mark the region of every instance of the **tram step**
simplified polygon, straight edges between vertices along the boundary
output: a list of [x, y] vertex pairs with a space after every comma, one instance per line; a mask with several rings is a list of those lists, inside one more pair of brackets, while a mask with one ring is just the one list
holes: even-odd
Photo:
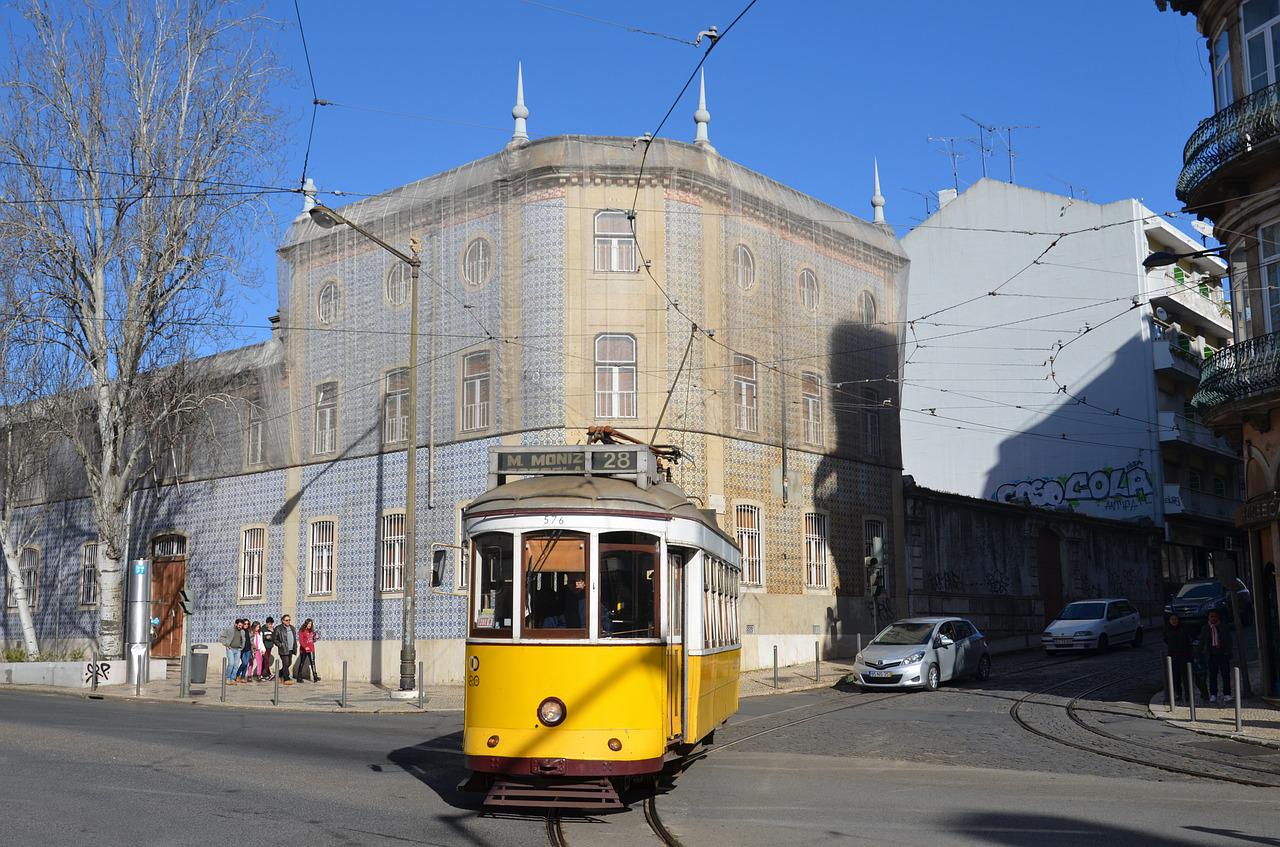
[[590, 809], [618, 809], [624, 807], [609, 779], [590, 780], [574, 783], [542, 781], [521, 782], [500, 780], [494, 782], [484, 801], [485, 806]]

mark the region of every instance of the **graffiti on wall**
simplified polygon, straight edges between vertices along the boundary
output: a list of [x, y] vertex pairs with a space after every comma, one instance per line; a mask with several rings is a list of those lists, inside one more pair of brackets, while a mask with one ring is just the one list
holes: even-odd
[[1105, 467], [1089, 471], [1084, 470], [1058, 476], [1019, 481], [1000, 485], [991, 498], [999, 502], [1022, 503], [1049, 508], [1092, 506], [1112, 512], [1134, 512], [1147, 510], [1155, 493], [1149, 473], [1141, 460], [1136, 460], [1121, 468]]

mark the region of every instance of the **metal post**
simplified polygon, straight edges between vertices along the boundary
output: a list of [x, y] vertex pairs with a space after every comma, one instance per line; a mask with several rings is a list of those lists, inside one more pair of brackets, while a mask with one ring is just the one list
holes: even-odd
[[342, 690], [340, 707], [345, 708], [347, 707], [347, 695], [348, 673], [348, 664], [347, 660], [343, 660], [342, 665]]
[[820, 682], [821, 673], [820, 666], [820, 642], [815, 640], [815, 682]]
[[862, 635], [860, 632], [856, 635], [857, 639], [857, 654], [861, 653], [863, 648]]
[[1244, 664], [1246, 671], [1242, 678], [1245, 693], [1251, 694], [1251, 685], [1249, 676], [1247, 672], [1248, 665], [1244, 639], [1241, 633], [1241, 619], [1237, 595], [1237, 590], [1233, 588], [1229, 593], [1232, 617], [1231, 634], [1234, 650], [1239, 662]]
[[225, 703], [226, 699], [227, 671], [227, 658], [225, 654], [223, 655], [221, 665], [221, 680], [220, 701]]
[[273, 675], [273, 700], [272, 698], [273, 705], [278, 706], [280, 701], [279, 694], [280, 688], [279, 673]]
[[1189, 715], [1191, 722], [1197, 721], [1197, 715], [1195, 699], [1195, 682], [1193, 672], [1193, 665], [1188, 661], [1186, 670], [1188, 683], [1188, 693]]
[[1168, 711], [1172, 712], [1176, 706], [1174, 688], [1173, 684], [1172, 657], [1166, 657], [1166, 682], [1167, 704]]
[[98, 687], [99, 668], [96, 653], [91, 650], [89, 655], [90, 665], [93, 671], [91, 681], [91, 693], [96, 694]]
[[1239, 734], [1243, 732], [1241, 696], [1242, 694], [1242, 684], [1241, 669], [1238, 664], [1233, 667], [1233, 689], [1234, 695], [1233, 700], [1234, 710], [1235, 732]]
[[137, 667], [135, 671], [135, 696], [140, 696], [141, 692], [141, 687], [144, 670], [144, 664], [146, 660], [144, 655], [140, 654], [134, 657], [137, 663]]
[[416, 599], [416, 539], [417, 533], [416, 510], [416, 455], [418, 439], [417, 422], [418, 390], [419, 291], [420, 262], [417, 239], [411, 239], [412, 260], [410, 264], [411, 286], [410, 298], [408, 383], [409, 405], [407, 426], [405, 515], [404, 538], [405, 587], [402, 604], [402, 644], [400, 660], [400, 691], [412, 691], [414, 687]]
[[773, 685], [775, 689], [779, 688], [778, 650], [776, 643], [773, 647]]
[[418, 707], [421, 711], [424, 707], [424, 685], [423, 681], [424, 671], [424, 662], [419, 660], [418, 667]]

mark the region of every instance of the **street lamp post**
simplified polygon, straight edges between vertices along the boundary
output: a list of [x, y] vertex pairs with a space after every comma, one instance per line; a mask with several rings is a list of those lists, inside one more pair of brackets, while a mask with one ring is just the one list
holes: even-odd
[[404, 589], [402, 607], [402, 644], [400, 656], [400, 691], [413, 694], [417, 686], [415, 681], [416, 671], [416, 466], [418, 393], [417, 386], [419, 319], [419, 287], [421, 243], [417, 237], [410, 237], [410, 253], [406, 254], [328, 207], [318, 203], [307, 212], [314, 223], [327, 230], [341, 224], [347, 226], [392, 254], [409, 266], [411, 278], [408, 383], [409, 401], [406, 466], [404, 545]]
[[1144, 268], [1149, 269], [1171, 265], [1182, 259], [1192, 258], [1221, 253], [1227, 249], [1225, 245], [1186, 253], [1174, 253], [1163, 251], [1156, 251], [1147, 256], [1142, 263]]

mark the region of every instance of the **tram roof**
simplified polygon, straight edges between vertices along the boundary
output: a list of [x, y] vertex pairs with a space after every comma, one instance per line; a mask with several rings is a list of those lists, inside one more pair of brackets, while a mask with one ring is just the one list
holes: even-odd
[[643, 488], [630, 481], [606, 476], [562, 476], [531, 477], [513, 481], [492, 488], [471, 502], [464, 511], [470, 516], [510, 511], [595, 511], [645, 513], [690, 520], [699, 523], [736, 546], [736, 542], [690, 501], [684, 491], [675, 485], [665, 482]]

